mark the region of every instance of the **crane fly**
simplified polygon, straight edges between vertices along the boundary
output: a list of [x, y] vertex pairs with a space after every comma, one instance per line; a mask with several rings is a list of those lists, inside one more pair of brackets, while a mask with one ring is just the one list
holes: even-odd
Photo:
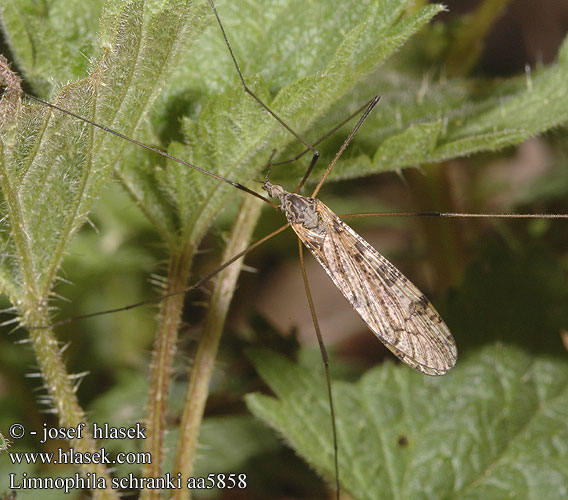
[[[326, 206], [315, 197], [324, 181], [367, 117], [379, 100], [378, 95], [368, 103], [363, 114], [328, 167], [311, 197], [288, 192], [278, 185], [272, 184], [267, 178], [262, 187], [271, 198], [277, 198], [282, 203], [278, 208], [284, 211], [290, 225], [302, 243], [308, 248], [349, 303], [379, 339], [401, 360], [413, 369], [429, 375], [443, 375], [454, 366], [457, 359], [457, 349], [454, 340], [447, 327], [429, 300], [394, 266]], [[327, 355], [313, 306], [302, 259], [302, 267], [310, 306], [326, 372], [335, 453], [336, 489], [339, 498], [339, 470], [337, 454], [337, 432], [335, 426], [331, 380]], [[215, 271], [190, 287], [135, 304], [110, 311], [105, 311], [69, 318], [47, 326], [52, 327], [79, 318], [89, 317], [127, 309], [183, 293], [200, 285], [269, 237], [269, 235], [223, 264]], [[184, 161], [133, 140], [107, 127], [88, 122], [95, 126], [129, 141], [223, 181], [266, 201], [264, 197], [237, 183], [227, 180]], [[309, 168], [297, 189], [301, 188], [318, 158], [315, 153]], [[81, 120], [85, 119], [55, 105], [41, 101], [46, 105], [72, 115]]]
[[454, 366], [457, 359], [457, 350], [455, 342], [448, 328], [429, 300], [394, 266], [323, 203], [317, 199], [288, 192], [278, 185], [274, 185], [267, 180], [263, 185], [270, 197], [279, 199], [291, 227], [302, 242], [310, 251], [349, 303], [383, 344], [408, 366], [428, 375], [443, 375]]
[[[428, 375], [443, 375], [454, 366], [457, 359], [457, 348], [449, 329], [427, 297], [392, 264], [318, 199], [288, 192], [281, 186], [270, 183], [268, 176], [262, 187], [270, 197], [279, 199], [281, 203], [279, 209], [284, 211], [290, 225], [301, 241], [310, 251], [344, 297], [386, 347], [408, 366]], [[322, 177], [312, 196], [315, 196], [337, 161], [380, 98], [378, 96], [370, 101], [358, 123], [349, 135]], [[58, 321], [48, 326], [57, 326], [79, 318], [90, 317], [131, 308], [189, 291], [184, 289], [121, 308], [78, 316]], [[134, 141], [138, 145], [193, 168], [197, 167], [168, 154]], [[192, 289], [206, 281], [242, 255], [239, 254], [206, 277], [190, 287]], [[93, 125], [129, 141], [133, 140], [107, 127], [89, 122]], [[262, 199], [267, 200], [239, 183], [228, 181], [237, 188]], [[49, 103], [44, 103], [51, 107], [67, 113], [79, 119], [85, 119]], [[223, 178], [198, 168], [200, 172], [226, 182]], [[311, 171], [310, 167], [299, 187], [303, 184]], [[312, 160], [311, 168], [316, 163]]]
[[[361, 317], [372, 331], [396, 356], [413, 369], [429, 375], [443, 375], [455, 365], [457, 358], [456, 344], [448, 328], [429, 300], [394, 266], [317, 198], [318, 191], [332, 168], [378, 100], [374, 99], [364, 107], [364, 113], [325, 172], [311, 196], [304, 196], [298, 193], [317, 160], [315, 149], [304, 141], [257, 97], [248, 90], [212, 2], [212, 7], [244, 88], [266, 111], [314, 153], [310, 166], [300, 185], [294, 192], [288, 192], [281, 186], [270, 183], [268, 176], [262, 187], [270, 197], [280, 200], [279, 209], [285, 212], [289, 224], [300, 240], [323, 268], [347, 301]], [[52, 104], [42, 102], [52, 108], [64, 112], [104, 130], [216, 179], [229, 184], [274, 206], [270, 201], [249, 188], [143, 144], [107, 127], [100, 125]], [[124, 310], [186, 292], [197, 287], [243, 256], [268, 238], [268, 236], [228, 260], [219, 268], [191, 286], [156, 298], [113, 310]], [[317, 324], [309, 290], [306, 288], [311, 309], [326, 368], [335, 452], [336, 481], [339, 482], [337, 459], [337, 438], [333, 416], [333, 403], [327, 359]], [[106, 314], [110, 311], [79, 316], [84, 317]], [[66, 323], [70, 319], [60, 321], [50, 326]], [[336, 489], [339, 498], [339, 485]]]

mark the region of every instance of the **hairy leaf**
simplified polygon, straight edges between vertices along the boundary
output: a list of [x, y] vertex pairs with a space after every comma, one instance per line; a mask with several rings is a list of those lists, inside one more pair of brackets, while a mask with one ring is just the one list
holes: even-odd
[[[188, 168], [129, 147], [130, 154], [124, 155], [127, 143], [56, 112], [36, 106], [23, 109], [19, 130], [11, 133], [2, 157], [4, 205], [9, 217], [4, 216], [2, 286], [18, 304], [30, 288], [36, 297], [47, 296], [72, 236], [84, 221], [100, 190], [113, 168], [134, 199], [153, 223], [172, 252], [198, 243], [214, 216], [235, 194], [233, 189]], [[144, 122], [160, 90], [172, 99], [195, 94], [200, 77], [216, 72], [194, 66], [194, 61], [216, 62], [226, 59], [221, 74], [235, 74], [229, 60], [216, 55], [226, 50], [216, 26], [193, 52], [190, 44], [212, 20], [207, 2], [157, 1], [145, 3], [133, 1], [110, 2], [102, 7], [99, 48], [93, 50], [92, 15], [76, 17], [82, 23], [73, 36], [60, 31], [62, 2], [54, 2], [50, 9], [24, 8], [14, 0], [3, 7], [2, 14], [8, 37], [20, 67], [42, 93], [51, 77], [61, 81], [73, 76], [63, 69], [73, 63], [61, 63], [81, 45], [90, 44], [86, 54], [103, 53], [88, 78], [61, 90], [57, 105], [132, 136], [155, 144], [156, 138]], [[250, 85], [273, 109], [301, 133], [315, 120], [357, 85], [441, 8], [432, 5], [409, 17], [404, 16], [406, 2], [399, 0], [368, 0], [346, 10], [343, 1], [336, 6], [313, 4], [311, 13], [294, 1], [254, 11], [267, 20], [252, 16], [260, 30], [248, 31], [249, 25], [230, 25], [232, 37], [250, 53], [257, 54], [257, 68], [264, 61], [294, 54], [302, 61], [291, 61], [277, 88], [283, 86], [274, 99], [269, 96], [277, 78], [268, 85], [260, 78], [253, 78]], [[182, 128], [187, 146], [171, 144], [169, 150], [210, 171], [246, 182], [265, 164], [271, 150], [288, 144], [294, 139], [239, 89], [219, 85], [217, 94], [208, 89], [190, 105], [201, 109], [195, 119], [185, 118]], [[286, 50], [282, 20], [288, 18], [298, 23], [294, 32], [302, 35], [296, 38], [286, 29], [287, 43], [302, 44], [302, 37], [314, 32], [311, 57], [296, 50]], [[247, 9], [234, 3], [221, 10], [222, 18], [231, 19], [238, 14], [247, 17]], [[47, 43], [56, 55], [37, 66], [34, 45], [48, 51]], [[322, 12], [331, 20], [317, 31]], [[30, 24], [42, 27], [24, 36]], [[184, 85], [174, 73], [176, 67], [184, 77]], [[178, 62], [183, 52], [187, 65]], [[301, 23], [297, 13], [303, 9]]]
[[[407, 368], [387, 363], [366, 373], [357, 384], [335, 383], [334, 390], [339, 446], [340, 479], [344, 488], [356, 499], [392, 498], [404, 499], [475, 498], [495, 499], [512, 498], [563, 498], [568, 484], [568, 469], [563, 458], [568, 440], [568, 428], [566, 424], [568, 369], [567, 363], [544, 357], [533, 357], [516, 348], [499, 344], [488, 346], [463, 361], [448, 375], [438, 378], [426, 377]], [[271, 352], [259, 351], [252, 354], [253, 362], [279, 399], [256, 394], [247, 396], [247, 403], [252, 412], [270, 424], [320, 473], [333, 480], [333, 452], [327, 397], [320, 369], [297, 365]]]

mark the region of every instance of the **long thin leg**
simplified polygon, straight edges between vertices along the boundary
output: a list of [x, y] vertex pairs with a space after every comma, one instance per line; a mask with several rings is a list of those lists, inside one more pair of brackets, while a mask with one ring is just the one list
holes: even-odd
[[[288, 223], [254, 243], [244, 251], [236, 255], [231, 259], [223, 264], [217, 269], [189, 287], [171, 292], [167, 294], [156, 296], [136, 303], [121, 307], [87, 314], [74, 316], [46, 325], [33, 325], [26, 327], [30, 329], [50, 329], [79, 320], [90, 318], [107, 314], [125, 311], [153, 303], [157, 303], [166, 298], [180, 294], [186, 293], [202, 285], [211, 279], [219, 272], [269, 239], [278, 234], [288, 227]], [[381, 213], [340, 214], [341, 218], [359, 218], [383, 216], [392, 217], [451, 217], [474, 218], [504, 218], [527, 219], [545, 218], [552, 219], [568, 219], [568, 214], [507, 214], [503, 213], [493, 214], [472, 214], [456, 213], [434, 212], [385, 212]]]
[[375, 96], [369, 103], [366, 109], [359, 120], [342, 145], [329, 165], [318, 183], [311, 196], [316, 197], [327, 177], [359, 129], [372, 110], [380, 100], [380, 96]]
[[202, 285], [214, 277], [221, 271], [265, 242], [278, 234], [288, 227], [288, 223], [257, 241], [244, 250], [240, 252], [230, 259], [222, 264], [216, 269], [188, 287], [165, 294], [153, 297], [136, 303], [121, 307], [97, 312], [74, 316], [58, 321], [48, 325], [35, 325], [27, 326], [28, 329], [50, 329], [78, 320], [90, 318], [107, 314], [125, 311], [153, 303], [156, 303], [173, 296], [186, 293]]
[[269, 114], [282, 126], [307, 148], [313, 154], [309, 169], [311, 171], [314, 167], [319, 157], [319, 153], [316, 149], [294, 130], [281, 118], [273, 111], [258, 97], [251, 91], [247, 85], [231, 45], [229, 41], [213, 0], [209, 0], [212, 9], [233, 62], [244, 90], [248, 94]]
[[304, 283], [308, 302], [323, 362], [326, 377], [331, 418], [334, 454], [334, 461], [336, 485], [336, 499], [340, 500], [339, 466], [338, 453], [338, 442], [331, 382], [329, 360], [319, 325], [309, 285], [307, 274], [305, 268], [303, 254], [303, 243], [298, 239], [300, 264]]
[[[334, 126], [323, 135], [313, 142], [312, 145], [315, 146], [319, 144], [329, 137], [346, 124], [356, 116], [360, 115], [369, 105], [371, 101], [369, 101], [345, 118], [339, 123]], [[306, 148], [294, 157], [283, 160], [276, 162], [270, 162], [270, 166], [281, 166], [286, 164], [295, 162], [305, 155], [310, 150]]]
[[[357, 110], [326, 133], [316, 141], [312, 144], [316, 145], [324, 140], [348, 122], [354, 117], [360, 114], [364, 110], [370, 106], [374, 99], [366, 103]], [[294, 189], [293, 193], [298, 193], [304, 185], [307, 180], [311, 174], [313, 169], [315, 165], [311, 165], [307, 170], [298, 186]], [[298, 160], [302, 156], [309, 150], [305, 149], [298, 155], [295, 158], [280, 162], [276, 163], [271, 163], [271, 166], [281, 165]]]
[[239, 183], [230, 180], [216, 174], [203, 169], [180, 158], [178, 158], [166, 152], [125, 135], [104, 125], [99, 124], [66, 109], [41, 99], [29, 94], [23, 94], [28, 98], [56, 110], [80, 120], [88, 124], [118, 137], [147, 150], [195, 170], [196, 170], [208, 176], [233, 186], [238, 189], [254, 196], [262, 200], [274, 208], [277, 208], [275, 204], [267, 198]]

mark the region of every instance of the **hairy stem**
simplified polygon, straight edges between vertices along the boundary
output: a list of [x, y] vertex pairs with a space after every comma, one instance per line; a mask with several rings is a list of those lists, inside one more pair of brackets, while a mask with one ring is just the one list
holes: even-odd
[[[145, 451], [151, 454], [151, 463], [144, 466], [142, 472], [142, 477], [157, 477], [161, 475], [168, 394], [171, 380], [173, 358], [175, 353], [179, 327], [183, 308], [184, 295], [180, 294], [166, 299], [162, 302], [159, 317], [159, 325], [156, 338], [151, 369], [151, 377], [146, 416], [146, 432]], [[188, 246], [184, 252], [178, 253], [173, 252], [170, 258], [166, 294], [186, 287], [189, 275], [190, 264], [194, 251], [193, 246]], [[161, 498], [158, 490], [144, 489], [140, 498], [146, 500]]]
[[[73, 384], [73, 379], [67, 372], [61, 354], [61, 350], [52, 330], [30, 330], [30, 336], [32, 345], [47, 389], [59, 418], [60, 426], [67, 428], [76, 427], [80, 424], [86, 423], [86, 416], [79, 404]], [[83, 474], [92, 473], [104, 479], [108, 489], [93, 489], [93, 498], [97, 500], [118, 500], [117, 492], [111, 489], [111, 479], [108, 471], [103, 464], [82, 464], [81, 469]], [[70, 443], [74, 450], [82, 454], [87, 452], [92, 454], [98, 450], [96, 443], [88, 431], [84, 428], [81, 439], [73, 439]], [[49, 324], [49, 316], [43, 307], [32, 307], [30, 313], [26, 315], [26, 323], [31, 324]]]
[[[185, 400], [177, 443], [177, 448], [174, 466], [174, 473], [181, 472], [184, 480], [192, 475], [193, 470], [200, 424], [202, 420], [210, 382], [212, 376], [214, 363], [228, 310], [242, 265], [241, 261], [232, 265], [218, 275], [213, 291], [204, 329], [195, 354]], [[246, 197], [242, 203], [238, 216], [233, 226], [230, 238], [225, 249], [223, 257], [223, 262], [246, 248], [251, 236], [260, 212], [260, 204], [257, 199]], [[173, 497], [177, 500], [184, 500], [189, 499], [189, 490], [184, 488], [175, 491]]]

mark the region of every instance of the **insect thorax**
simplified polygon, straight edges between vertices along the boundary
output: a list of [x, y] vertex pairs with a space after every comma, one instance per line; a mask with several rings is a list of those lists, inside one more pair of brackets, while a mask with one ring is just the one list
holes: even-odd
[[286, 214], [288, 221], [292, 224], [302, 224], [307, 230], [319, 232], [316, 230], [321, 224], [321, 220], [317, 210], [317, 203], [315, 199], [307, 197], [294, 193], [287, 192], [282, 186], [272, 184], [267, 180], [263, 185], [263, 187], [271, 197], [279, 199], [281, 203], [281, 208]]

